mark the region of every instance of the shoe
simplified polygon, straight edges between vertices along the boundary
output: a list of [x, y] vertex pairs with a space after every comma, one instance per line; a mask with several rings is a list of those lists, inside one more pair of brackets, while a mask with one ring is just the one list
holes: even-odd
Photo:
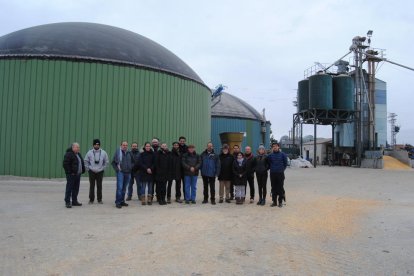
[[66, 208], [72, 208], [72, 205], [69, 203], [67, 203], [65, 204]]
[[167, 205], [167, 203], [165, 201], [161, 200], [159, 201], [159, 205]]
[[127, 203], [123, 202], [122, 201], [120, 205], [122, 206], [126, 206], [125, 207], [129, 206]]
[[176, 201], [178, 203], [182, 203], [183, 202], [180, 198], [176, 198], [175, 202]]
[[120, 204], [116, 204], [116, 208], [120, 209], [121, 207], [122, 209], [122, 205]]
[[103, 204], [102, 200], [97, 202], [99, 203], [97, 204]]
[[190, 204], [190, 201], [186, 200], [185, 202], [186, 204]]
[[167, 202], [165, 203], [170, 204], [171, 204], [171, 198], [167, 198]]
[[82, 203], [78, 202], [74, 202], [73, 204], [72, 202], [72, 206], [82, 206]]
[[232, 196], [231, 195], [230, 200], [234, 200], [234, 196]]
[[194, 200], [191, 201], [192, 204], [196, 204], [196, 201]]
[[216, 205], [216, 201], [215, 200], [211, 200], [211, 204], [214, 205]]
[[88, 203], [89, 205], [94, 204], [94, 201], [89, 201]]
[[223, 199], [221, 199], [220, 198], [219, 203], [223, 203]]
[[130, 201], [132, 198], [132, 196], [128, 196], [126, 199], [126, 201]]
[[276, 207], [277, 205], [277, 203], [275, 202], [271, 202], [273, 203], [269, 206], [272, 207]]
[[152, 205], [153, 196], [152, 198], [152, 196], [148, 196], [147, 199], [147, 205]]
[[264, 206], [266, 203], [265, 204], [266, 200], [264, 198], [261, 203], [261, 206]]
[[254, 203], [254, 199], [251, 198], [250, 200], [250, 204]]
[[262, 199], [259, 199], [258, 203], [257, 201], [257, 205], [261, 205], [262, 203]]
[[208, 200], [206, 199], [205, 198], [202, 202], [202, 204], [204, 204], [208, 203]]
[[225, 202], [227, 203], [231, 203], [231, 200], [230, 199], [226, 199]]
[[282, 202], [279, 202], [278, 207], [280, 208], [284, 207], [283, 206]]

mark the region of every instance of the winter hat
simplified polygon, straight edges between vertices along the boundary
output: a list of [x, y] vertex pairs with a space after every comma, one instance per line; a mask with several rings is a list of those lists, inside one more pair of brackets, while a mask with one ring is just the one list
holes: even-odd
[[98, 139], [94, 139], [93, 141], [93, 145], [100, 145], [100, 140]]
[[261, 144], [258, 148], [258, 150], [262, 150], [260, 149], [266, 150], [264, 146], [262, 145]]

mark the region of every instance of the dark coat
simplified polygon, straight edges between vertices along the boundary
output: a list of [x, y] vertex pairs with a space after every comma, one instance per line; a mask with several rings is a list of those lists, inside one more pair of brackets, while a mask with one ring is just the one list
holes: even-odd
[[270, 155], [269, 153], [267, 160], [269, 165], [270, 173], [280, 173], [284, 172], [287, 167], [287, 155], [284, 153], [280, 151], [276, 152], [272, 152]]
[[[183, 171], [185, 176], [198, 176], [200, 167], [201, 167], [201, 157], [195, 152], [192, 154], [188, 152], [182, 155], [182, 163]], [[194, 173], [193, 171], [192, 173], [190, 169], [192, 167], [196, 168], [195, 169]]]
[[211, 177], [215, 177], [219, 175], [220, 171], [220, 161], [219, 156], [215, 154], [214, 150], [213, 149], [210, 153], [206, 150], [200, 155], [202, 163], [201, 168], [201, 174], [202, 176]]
[[234, 160], [233, 165], [234, 183], [234, 185], [238, 186], [241, 185], [246, 185], [247, 181], [247, 163], [245, 158], [244, 158], [242, 163], [240, 166], [237, 160]]
[[179, 144], [179, 150], [181, 154], [187, 153], [188, 151], [188, 147], [185, 143], [184, 145]]
[[224, 154], [222, 152], [219, 156], [220, 160], [220, 173], [218, 177], [218, 180], [226, 181], [230, 181], [233, 180], [233, 165], [234, 159], [233, 155], [229, 153], [228, 154]]
[[256, 161], [253, 154], [252, 153], [249, 155], [245, 154], [244, 160], [245, 158], [246, 162], [247, 170], [247, 175], [252, 176], [254, 176], [255, 167], [256, 165]]
[[139, 166], [138, 161], [140, 153], [139, 150], [133, 151], [131, 149], [132, 163], [132, 170], [134, 173], [138, 173], [139, 169]]
[[172, 165], [170, 177], [171, 180], [177, 180], [181, 179], [182, 170], [181, 159], [182, 155], [179, 150], [177, 150], [173, 149], [171, 152]]
[[[143, 182], [151, 182], [154, 180], [155, 162], [156, 156], [155, 158], [155, 154], [152, 150], [150, 151], [145, 151], [139, 154], [138, 163], [140, 179]], [[152, 172], [152, 174], [148, 174], [147, 171], [148, 168], [150, 168]]]
[[268, 168], [269, 170], [269, 165], [267, 159], [267, 155], [265, 154], [261, 155], [259, 155], [255, 156], [255, 168], [256, 174], [267, 174]]
[[[72, 148], [68, 148], [66, 151], [63, 162], [63, 167], [65, 171], [66, 174], [72, 174], [77, 175], [78, 173], [78, 169], [79, 161], [76, 155], [73, 151]], [[85, 169], [84, 160], [79, 152], [78, 155], [81, 161], [82, 170], [82, 174], [85, 173]]]
[[155, 169], [156, 173], [155, 174], [155, 180], [157, 181], [164, 182], [169, 180], [170, 179], [172, 164], [172, 160], [171, 153], [168, 151], [159, 150], [156, 154]]

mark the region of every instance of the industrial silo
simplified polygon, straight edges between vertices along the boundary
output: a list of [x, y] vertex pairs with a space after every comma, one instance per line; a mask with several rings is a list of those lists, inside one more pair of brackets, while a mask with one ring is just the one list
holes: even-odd
[[63, 177], [62, 160], [64, 152], [71, 142], [78, 141], [81, 145], [81, 150], [84, 154], [90, 146], [93, 138], [100, 138], [104, 147], [111, 156], [122, 140], [143, 142], [156, 136], [169, 143], [183, 135], [187, 137], [187, 141], [200, 147], [205, 145], [210, 135], [210, 112], [211, 92], [196, 73], [184, 62], [167, 49], [147, 38], [126, 30], [106, 25], [87, 23], [57, 23], [28, 28], [0, 37], [0, 96], [1, 100], [0, 133], [0, 175], [10, 175], [44, 177]]
[[332, 76], [327, 74], [317, 74], [309, 77], [309, 109], [322, 109], [329, 110], [333, 108]]
[[211, 139], [216, 149], [219, 149], [221, 145], [220, 134], [223, 133], [233, 132], [235, 133], [240, 132], [245, 133], [241, 145], [243, 152], [245, 146], [251, 146], [254, 153], [260, 144], [264, 144], [267, 149], [269, 147], [270, 139], [270, 122], [266, 120], [263, 116], [250, 105], [241, 99], [235, 96], [225, 92], [224, 92], [219, 96], [212, 100], [211, 117]]
[[309, 109], [309, 81], [310, 80], [306, 79], [298, 82], [298, 90], [297, 95], [298, 105], [298, 112], [304, 111]]
[[345, 75], [341, 75], [333, 77], [333, 109], [346, 110], [351, 111], [349, 110], [354, 110], [354, 82], [351, 76]]

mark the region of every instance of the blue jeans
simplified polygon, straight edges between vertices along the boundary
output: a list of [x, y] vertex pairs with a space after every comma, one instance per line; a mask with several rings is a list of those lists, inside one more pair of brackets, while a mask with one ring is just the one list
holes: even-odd
[[132, 171], [128, 187], [128, 196], [132, 198], [133, 190], [134, 179], [137, 187], [137, 192], [138, 198], [140, 197], [141, 193], [141, 183], [140, 183], [138, 171], [137, 173], [133, 173]]
[[184, 176], [185, 190], [185, 200], [190, 201], [194, 201], [196, 198], [197, 182], [198, 176]]
[[131, 174], [129, 173], [117, 172], [116, 174], [117, 182], [116, 193], [116, 197], [115, 204], [118, 205], [124, 202], [125, 198], [126, 189], [130, 180]]
[[66, 174], [67, 184], [66, 183], [65, 197], [65, 201], [66, 203], [70, 203], [72, 198], [72, 203], [74, 203], [78, 202], [77, 195], [78, 197], [80, 182], [81, 175], [79, 173], [78, 175]]
[[[142, 182], [141, 185], [141, 196], [152, 196], [153, 194], [153, 183], [151, 182]], [[146, 188], [147, 190], [147, 195], [146, 192]]]

